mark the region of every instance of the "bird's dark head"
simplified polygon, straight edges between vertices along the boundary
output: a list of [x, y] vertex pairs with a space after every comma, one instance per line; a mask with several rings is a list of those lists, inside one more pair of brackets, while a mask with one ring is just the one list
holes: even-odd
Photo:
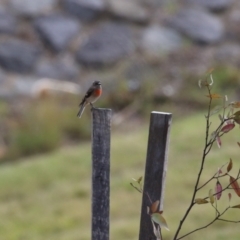
[[95, 86], [100, 86], [101, 84], [101, 82], [99, 81], [94, 81], [93, 84]]

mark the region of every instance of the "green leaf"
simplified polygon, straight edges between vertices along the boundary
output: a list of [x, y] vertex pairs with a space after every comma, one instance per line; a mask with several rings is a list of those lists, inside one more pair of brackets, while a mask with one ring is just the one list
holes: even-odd
[[164, 228], [169, 231], [169, 229], [167, 225], [167, 223], [163, 216], [159, 213], [158, 212], [156, 213], [151, 214], [151, 217], [152, 221], [156, 222], [154, 223], [160, 224], [158, 225], [162, 228]]
[[213, 191], [211, 188], [209, 191], [209, 195], [210, 203], [213, 204], [215, 200], [213, 193]]
[[205, 204], [209, 202], [205, 199], [200, 198], [196, 198], [195, 201], [196, 204]]

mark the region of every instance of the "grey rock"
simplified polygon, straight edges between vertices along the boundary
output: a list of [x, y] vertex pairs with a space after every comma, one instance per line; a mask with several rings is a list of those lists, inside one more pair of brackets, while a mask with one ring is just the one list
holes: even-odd
[[222, 11], [227, 9], [228, 8], [233, 4], [233, 0], [187, 0], [187, 2], [199, 5], [205, 7], [210, 10], [216, 12]]
[[104, 0], [63, 0], [63, 5], [64, 7], [67, 11], [75, 16], [76, 16], [81, 20], [86, 21], [90, 21], [94, 19], [99, 16], [99, 14], [105, 10], [106, 9], [106, 5]]
[[137, 22], [147, 22], [150, 18], [150, 16], [147, 10], [141, 3], [141, 2], [134, 0], [120, 0], [122, 1], [116, 0], [109, 0], [110, 12], [111, 12], [115, 15], [122, 18]]
[[57, 2], [57, 0], [9, 0], [11, 8], [19, 15], [23, 16], [32, 17], [37, 16], [44, 13], [48, 12], [51, 10], [53, 10]]
[[31, 43], [25, 41], [13, 39], [12, 39], [0, 43], [0, 65], [7, 70], [21, 73], [25, 73], [31, 71], [33, 68], [41, 52], [39, 48]]
[[98, 28], [93, 34], [89, 36], [88, 40], [80, 48], [77, 53], [77, 60], [84, 65], [95, 66], [97, 67], [114, 63], [119, 60], [123, 57], [131, 53], [134, 49], [134, 45], [132, 40], [132, 36], [130, 28], [126, 25], [117, 23], [105, 23]]
[[16, 32], [16, 25], [17, 21], [15, 17], [9, 12], [5, 10], [0, 8], [0, 33], [3, 33], [12, 34]]
[[140, 44], [140, 46], [147, 55], [154, 56], [158, 56], [158, 57], [167, 55], [168, 54], [181, 48], [182, 46], [182, 38], [178, 32], [173, 29], [168, 28], [155, 25], [148, 28], [143, 32], [142, 37]]
[[193, 40], [199, 43], [206, 44], [212, 44], [220, 41], [223, 39], [224, 31], [224, 27], [222, 21], [218, 18], [209, 13], [206, 12], [200, 9], [184, 9], [177, 13], [170, 21], [171, 25], [181, 32], [186, 35]]
[[63, 57], [54, 59], [55, 60], [44, 59], [38, 63], [37, 67], [36, 68], [36, 72], [37, 76], [45, 78], [45, 77], [50, 78], [64, 80], [75, 80], [78, 76], [80, 69], [73, 60], [73, 59], [68, 56], [67, 57]]
[[55, 51], [61, 51], [65, 50], [69, 43], [76, 34], [78, 34], [80, 30], [80, 25], [78, 21], [69, 17], [67, 17], [59, 15], [51, 15], [46, 17], [42, 17], [36, 20], [35, 24], [35, 28], [46, 45]]

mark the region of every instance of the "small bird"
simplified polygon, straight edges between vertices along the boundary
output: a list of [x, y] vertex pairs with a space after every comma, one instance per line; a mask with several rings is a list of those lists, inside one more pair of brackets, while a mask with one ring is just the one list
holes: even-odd
[[85, 108], [89, 103], [93, 109], [93, 103], [100, 97], [102, 93], [102, 89], [101, 82], [99, 81], [94, 81], [92, 85], [88, 90], [83, 99], [79, 105], [80, 109], [77, 115], [77, 117], [81, 118], [81, 116]]

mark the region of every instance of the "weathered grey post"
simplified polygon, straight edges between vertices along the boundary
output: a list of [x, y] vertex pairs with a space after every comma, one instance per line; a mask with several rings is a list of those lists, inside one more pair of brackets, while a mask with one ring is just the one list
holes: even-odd
[[[158, 112], [151, 112], [150, 124], [149, 133], [147, 154], [145, 170], [144, 185], [143, 192], [148, 194], [153, 202], [160, 199], [160, 210], [163, 210], [164, 187], [167, 168], [167, 155], [169, 135], [170, 126], [171, 122], [172, 114], [168, 113]], [[142, 207], [141, 214], [140, 227], [139, 240], [155, 240], [156, 238], [153, 231], [153, 228], [150, 217], [147, 213], [147, 206], [151, 205], [150, 201], [147, 195], [143, 193], [142, 198]]]
[[92, 240], [109, 240], [109, 207], [110, 199], [109, 201], [110, 191], [110, 141], [111, 119], [112, 114], [111, 109], [101, 109], [93, 108], [92, 111]]

